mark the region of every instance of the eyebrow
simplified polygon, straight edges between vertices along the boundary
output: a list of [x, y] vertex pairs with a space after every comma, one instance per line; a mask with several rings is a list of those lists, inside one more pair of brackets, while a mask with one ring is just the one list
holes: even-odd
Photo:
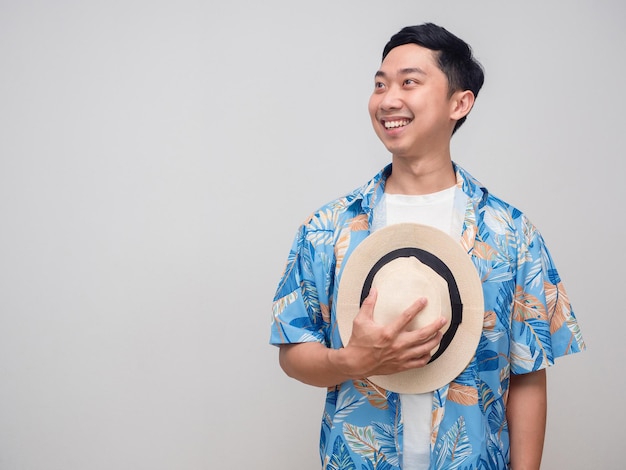
[[[426, 72], [422, 69], [418, 67], [412, 67], [408, 68], [404, 68], [399, 70], [399, 74], [402, 75], [414, 74], [414, 73], [422, 75], [426, 75]], [[387, 78], [387, 75], [384, 71], [380, 70], [376, 72], [375, 77]]]

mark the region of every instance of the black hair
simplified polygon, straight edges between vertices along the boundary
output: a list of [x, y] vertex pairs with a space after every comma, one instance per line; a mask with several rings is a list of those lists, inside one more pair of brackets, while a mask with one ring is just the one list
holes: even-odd
[[[483, 67], [473, 56], [471, 48], [467, 43], [445, 29], [432, 23], [426, 23], [419, 25], [405, 27], [395, 34], [384, 47], [382, 59], [395, 47], [407, 44], [416, 44], [435, 52], [439, 67], [447, 77], [450, 97], [454, 92], [461, 90], [470, 90], [476, 98], [484, 82], [484, 74]], [[453, 133], [467, 120], [465, 116], [458, 120], [454, 128]]]

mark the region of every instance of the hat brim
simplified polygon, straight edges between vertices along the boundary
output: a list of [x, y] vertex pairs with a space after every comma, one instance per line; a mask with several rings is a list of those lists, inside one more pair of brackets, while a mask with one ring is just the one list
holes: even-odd
[[[447, 317], [448, 322], [442, 331], [447, 335], [445, 350], [434, 352], [433, 359], [426, 366], [392, 374], [367, 377], [375, 384], [388, 390], [400, 393], [422, 393], [438, 389], [454, 380], [467, 366], [474, 355], [482, 333], [484, 313], [484, 302], [481, 281], [470, 257], [454, 239], [447, 234], [433, 227], [412, 223], [403, 223], [388, 226], [372, 233], [356, 247], [345, 264], [339, 286], [336, 311], [338, 328], [343, 344], [347, 345], [352, 334], [353, 321], [359, 311], [362, 300], [367, 294], [375, 265], [384, 264], [390, 253], [416, 250], [427, 254], [442, 262], [453, 278], [448, 284], [456, 284], [461, 305], [461, 318], [456, 317], [458, 312], [450, 313], [454, 308], [443, 308], [434, 315]], [[374, 320], [383, 324], [393, 321], [403, 311], [398, 311], [393, 315], [378, 315], [375, 307]], [[421, 311], [416, 318], [416, 324], [433, 321], [432, 313]], [[434, 279], [438, 275], [425, 267], [418, 276], [431, 276], [435, 282], [440, 283], [441, 279]], [[421, 296], [428, 297], [431, 293], [415, 292], [414, 300]], [[459, 320], [451, 332], [447, 331], [454, 319]], [[437, 298], [430, 304], [439, 305]], [[408, 292], [401, 292], [405, 297]], [[381, 301], [380, 294], [377, 303]]]

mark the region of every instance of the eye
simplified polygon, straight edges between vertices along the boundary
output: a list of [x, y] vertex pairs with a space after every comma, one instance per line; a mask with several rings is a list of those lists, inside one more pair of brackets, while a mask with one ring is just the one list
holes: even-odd
[[403, 84], [406, 85], [417, 85], [418, 83], [415, 79], [409, 78], [408, 78], [404, 80]]
[[378, 90], [381, 89], [383, 89], [385, 87], [384, 83], [383, 83], [379, 81], [375, 82], [374, 88]]

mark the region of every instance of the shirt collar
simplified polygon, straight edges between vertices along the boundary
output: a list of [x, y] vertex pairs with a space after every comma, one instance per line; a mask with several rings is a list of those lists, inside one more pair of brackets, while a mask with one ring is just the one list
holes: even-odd
[[[374, 209], [381, 199], [384, 193], [385, 184], [388, 177], [391, 173], [392, 165], [390, 164], [385, 167], [368, 182], [353, 193], [351, 198], [353, 202], [360, 201], [364, 212], [371, 218]], [[460, 166], [452, 162], [456, 177], [457, 185], [472, 201], [476, 208], [484, 204], [488, 193], [487, 189], [483, 185]]]

